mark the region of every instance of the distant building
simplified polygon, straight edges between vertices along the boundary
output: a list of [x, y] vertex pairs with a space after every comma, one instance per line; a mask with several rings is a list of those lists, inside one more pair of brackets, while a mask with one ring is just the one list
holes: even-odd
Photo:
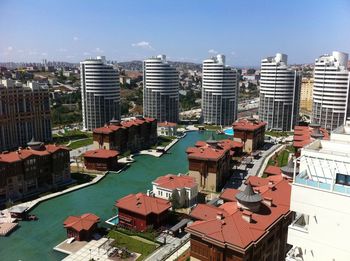
[[349, 96], [350, 88], [350, 73], [347, 68], [348, 58], [348, 54], [336, 51], [333, 51], [332, 55], [323, 55], [316, 59], [315, 63], [314, 76], [313, 97], [312, 122], [318, 124], [322, 127], [330, 131], [342, 125], [346, 119], [350, 117], [350, 94]]
[[232, 124], [237, 118], [238, 94], [239, 73], [234, 69], [226, 65], [224, 55], [217, 55], [217, 56], [203, 61], [202, 95], [202, 114], [204, 123], [209, 124], [228, 126]]
[[82, 103], [83, 125], [83, 129], [90, 130], [100, 127], [107, 123], [113, 119], [120, 119], [120, 97], [119, 74], [117, 70], [111, 65], [107, 64], [104, 56], [99, 56], [95, 59], [88, 59], [80, 63], [81, 71], [81, 87]]
[[157, 57], [153, 57], [143, 61], [143, 81], [144, 85], [143, 90], [143, 112], [145, 117], [151, 117], [157, 119], [158, 122], [168, 121], [177, 123], [179, 115], [179, 75], [175, 68], [170, 66], [167, 62], [165, 55], [158, 55]]
[[98, 228], [98, 223], [100, 222], [100, 218], [97, 216], [93, 214], [89, 213], [78, 216], [69, 216], [64, 222], [64, 227], [66, 228], [67, 232], [67, 238], [75, 238], [75, 240], [80, 241], [88, 241], [93, 238], [93, 235], [97, 232]]
[[345, 126], [341, 126], [334, 130], [331, 134], [330, 140], [316, 140], [304, 147], [301, 151], [301, 155], [295, 164], [299, 165], [299, 172], [294, 175], [294, 181], [292, 185], [291, 210], [295, 212], [295, 216], [294, 220], [288, 229], [288, 243], [294, 247], [288, 252], [286, 261], [295, 261], [302, 260], [306, 261], [323, 260], [350, 260], [350, 253], [348, 236], [350, 232], [350, 158], [350, 121]]
[[312, 92], [313, 88], [314, 80], [313, 78], [303, 78], [302, 81], [301, 89], [300, 102], [300, 109], [305, 111], [310, 112], [312, 111], [312, 102], [313, 104]]
[[287, 66], [287, 55], [285, 54], [277, 53], [275, 57], [267, 57], [261, 61], [260, 97], [259, 110], [259, 116], [260, 120], [267, 122], [267, 130], [286, 131], [291, 131], [299, 122], [299, 107], [300, 97], [301, 77], [300, 73]]
[[44, 145], [40, 142], [32, 141], [28, 143], [28, 148], [22, 149], [12, 152], [5, 152], [0, 155], [0, 203], [4, 203], [10, 200], [13, 201], [24, 199], [29, 197], [57, 187], [65, 185], [71, 182], [70, 169], [70, 162], [69, 149], [63, 146], [49, 145]]
[[147, 230], [149, 227], [156, 228], [166, 224], [166, 221], [168, 217], [168, 212], [171, 207], [170, 201], [150, 196], [148, 196], [142, 193], [138, 193], [136, 194], [130, 194], [116, 201], [116, 206], [118, 209], [119, 224], [118, 225], [126, 228], [136, 230], [141, 232]]
[[157, 124], [157, 130], [158, 136], [176, 136], [177, 134], [177, 124], [175, 123], [169, 122], [165, 121], [167, 122], [161, 122]]
[[25, 145], [33, 138], [47, 142], [51, 141], [52, 137], [49, 95], [49, 91], [41, 87], [35, 82], [28, 82], [27, 86], [23, 86], [23, 83], [18, 83], [12, 80], [0, 80], [0, 151], [12, 150]]
[[189, 176], [194, 177], [201, 190], [214, 191], [220, 191], [230, 175], [230, 170], [232, 169], [234, 153], [239, 154], [242, 152], [243, 143], [230, 140], [224, 140], [216, 141], [213, 136], [205, 142], [201, 141], [197, 142], [195, 146], [187, 149], [189, 165]]
[[86, 168], [86, 169], [93, 170], [104, 171], [113, 170], [117, 170], [118, 168], [118, 158], [119, 152], [115, 150], [98, 149], [96, 150], [90, 150], [86, 152], [83, 154], [84, 160], [84, 164]]
[[241, 119], [231, 124], [234, 132], [234, 140], [240, 142], [244, 143], [243, 151], [247, 153], [251, 153], [256, 150], [260, 148], [264, 145], [265, 133], [266, 122], [260, 121], [253, 118], [246, 119]]
[[157, 143], [157, 122], [155, 119], [151, 118], [136, 117], [136, 118], [124, 121], [111, 120], [109, 125], [105, 125], [104, 127], [97, 128], [93, 130], [93, 143], [95, 148], [98, 149], [116, 150], [121, 153], [128, 151], [133, 152], [149, 148]]
[[291, 186], [288, 181], [279, 176], [279, 178], [267, 178], [249, 177], [245, 190], [227, 189], [220, 196], [225, 202], [218, 206], [198, 204], [189, 215], [196, 221], [190, 225], [185, 229], [190, 235], [190, 250], [191, 260], [200, 260], [204, 261], [215, 260], [253, 261], [278, 260], [284, 260], [287, 249], [286, 243], [288, 226], [292, 220], [292, 213], [289, 209]]
[[153, 193], [155, 197], [161, 198], [169, 200], [173, 202], [175, 200], [178, 207], [191, 207], [197, 203], [198, 188], [198, 184], [196, 183], [195, 178], [190, 176], [184, 175], [175, 175], [169, 174], [164, 176], [159, 177], [154, 181], [152, 182], [153, 188]]

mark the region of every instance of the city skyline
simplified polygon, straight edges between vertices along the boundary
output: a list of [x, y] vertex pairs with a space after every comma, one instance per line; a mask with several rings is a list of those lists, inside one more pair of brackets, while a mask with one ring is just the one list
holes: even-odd
[[90, 2], [87, 6], [81, 1], [68, 2], [64, 1], [35, 1], [29, 0], [25, 2], [19, 1], [4, 1], [0, 4], [3, 14], [0, 19], [0, 31], [2, 38], [0, 45], [0, 62], [40, 62], [44, 59], [57, 61], [78, 62], [90, 57], [106, 55], [109, 59], [119, 61], [142, 60], [160, 54], [166, 53], [169, 60], [200, 63], [205, 59], [219, 53], [226, 54], [227, 64], [235, 66], [258, 66], [262, 58], [277, 52], [288, 53], [290, 64], [301, 63], [313, 63], [316, 57], [337, 50], [349, 53], [350, 36], [343, 33], [350, 26], [350, 3], [346, 1], [319, 2], [313, 1], [301, 2], [255, 1], [247, 3], [242, 1], [222, 1], [218, 2], [200, 1], [183, 1], [169, 2], [151, 1], [146, 3], [141, 1], [125, 2], [118, 1]]

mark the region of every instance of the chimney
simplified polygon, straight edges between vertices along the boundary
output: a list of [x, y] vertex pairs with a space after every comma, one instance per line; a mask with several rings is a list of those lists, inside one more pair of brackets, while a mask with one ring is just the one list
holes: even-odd
[[222, 220], [223, 218], [223, 212], [217, 212], [216, 218], [218, 219], [216, 220]]
[[147, 191], [146, 195], [149, 196], [150, 196], [150, 190], [147, 190]]
[[275, 191], [276, 189], [274, 184], [269, 184], [268, 186], [270, 190]]
[[268, 206], [270, 207], [273, 206], [273, 199], [269, 197], [264, 197], [263, 202], [264, 203]]
[[252, 221], [252, 212], [245, 210], [242, 212], [242, 216], [243, 220], [244, 220], [249, 223], [253, 222]]

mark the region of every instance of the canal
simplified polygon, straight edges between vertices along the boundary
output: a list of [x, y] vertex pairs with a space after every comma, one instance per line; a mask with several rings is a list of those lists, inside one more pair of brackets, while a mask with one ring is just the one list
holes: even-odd
[[32, 210], [32, 213], [38, 216], [39, 220], [35, 222], [21, 222], [19, 229], [15, 231], [8, 237], [0, 237], [0, 259], [4, 261], [10, 260], [13, 261], [59, 260], [65, 257], [65, 255], [54, 251], [53, 247], [63, 241], [66, 237], [66, 232], [63, 226], [63, 222], [68, 215], [80, 215], [84, 213], [90, 212], [100, 216], [102, 223], [116, 212], [113, 208], [116, 199], [118, 199], [130, 193], [135, 193], [141, 191], [146, 192], [147, 189], [151, 189], [151, 182], [159, 176], [170, 173], [186, 173], [188, 169], [187, 157], [185, 152], [188, 146], [193, 146], [196, 141], [200, 140], [204, 140], [209, 137], [209, 133], [189, 132], [186, 137], [182, 139], [170, 149], [169, 153], [159, 158], [143, 155], [135, 157], [136, 162], [131, 165], [128, 169], [118, 174], [110, 173], [101, 181], [97, 184], [47, 201], [42, 203]]

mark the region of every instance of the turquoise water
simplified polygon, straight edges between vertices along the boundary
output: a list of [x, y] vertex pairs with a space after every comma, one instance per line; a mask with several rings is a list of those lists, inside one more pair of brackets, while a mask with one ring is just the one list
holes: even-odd
[[234, 132], [232, 128], [231, 128], [224, 130], [224, 132], [226, 135], [233, 136], [234, 134]]
[[68, 215], [80, 215], [84, 213], [91, 212], [99, 216], [102, 222], [115, 215], [114, 202], [118, 199], [130, 193], [134, 193], [151, 189], [151, 182], [159, 176], [170, 173], [186, 173], [188, 170], [188, 163], [185, 151], [189, 146], [193, 146], [196, 141], [209, 138], [209, 133], [189, 132], [186, 137], [180, 140], [168, 153], [160, 158], [144, 155], [135, 157], [136, 161], [126, 170], [118, 174], [111, 173], [97, 184], [47, 201], [42, 203], [30, 212], [40, 217], [38, 221], [28, 222], [21, 222], [19, 229], [15, 231], [8, 237], [0, 237], [0, 260], [5, 261], [9, 260], [13, 261], [59, 260], [66, 256], [52, 249], [66, 238], [66, 232], [63, 226], [63, 222]]
[[117, 225], [119, 222], [119, 217], [117, 216], [115, 216], [111, 218], [106, 221], [106, 222], [111, 223], [114, 225]]

